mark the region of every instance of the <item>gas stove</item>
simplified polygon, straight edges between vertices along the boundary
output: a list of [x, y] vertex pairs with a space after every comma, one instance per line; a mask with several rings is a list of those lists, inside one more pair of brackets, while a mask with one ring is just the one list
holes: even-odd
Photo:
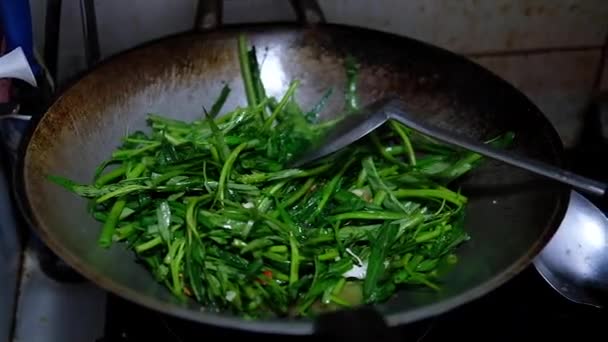
[[[11, 262], [5, 278], [8, 287], [0, 286], [0, 308], [0, 340], [7, 336], [8, 340], [33, 342], [76, 341], [107, 342], [112, 341], [148, 341], [152, 340], [184, 342], [226, 337], [251, 338], [254, 334], [267, 340], [284, 340], [285, 336], [256, 334], [204, 325], [169, 316], [143, 307], [106, 292], [76, 273], [42, 243], [31, 229], [22, 223], [9, 195], [8, 187], [1, 186], [0, 192], [0, 238], [0, 256]], [[608, 310], [573, 303], [563, 297], [547, 284], [531, 264], [530, 266], [506, 284], [479, 299], [444, 314], [401, 327], [393, 328], [388, 331], [395, 340], [432, 341], [483, 339], [495, 341], [513, 341], [539, 334], [548, 340], [562, 340], [566, 336], [577, 336], [579, 340], [592, 339], [594, 335], [604, 334], [603, 324], [608, 316]], [[19, 90], [16, 102], [3, 103], [0, 112], [0, 145], [3, 154], [0, 159], [1, 185], [10, 183], [11, 169], [16, 157], [16, 148], [30, 116], [40, 115], [48, 103], [48, 97], [17, 82], [12, 85], [0, 84], [0, 102], [7, 98], [2, 91], [14, 86]], [[586, 138], [568, 154], [575, 171], [591, 177], [606, 178], [607, 170], [602, 170], [592, 161], [599, 151], [605, 151], [607, 139], [597, 129], [597, 118], [591, 115], [583, 134]], [[357, 331], [352, 323], [343, 328], [355, 332], [365, 331], [365, 324]], [[317, 337], [290, 337], [296, 340], [310, 340]]]
[[[151, 339], [166, 341], [195, 341], [201, 338], [234, 337], [253, 337], [252, 333], [209, 326], [180, 319], [150, 310], [106, 292], [80, 276], [53, 254], [28, 227], [21, 227], [25, 234], [16, 297], [12, 332], [14, 341], [125, 341], [147, 341]], [[548, 339], [557, 339], [574, 334], [580, 338], [600, 333], [608, 311], [570, 302], [552, 289], [539, 274], [534, 267], [530, 266], [510, 281], [490, 294], [447, 313], [409, 325], [390, 329], [390, 334], [398, 340], [441, 341], [454, 338], [504, 340], [511, 341], [537, 333]], [[16, 142], [27, 125], [29, 114], [20, 112], [11, 106], [12, 120], [2, 120], [3, 148], [10, 158], [3, 158], [2, 166], [9, 170], [14, 157]], [[597, 169], [579, 159], [577, 171], [588, 175], [597, 176]], [[581, 151], [596, 148], [605, 140], [587, 141], [595, 147], [578, 147]], [[286, 338], [279, 335], [259, 335], [266, 340], [277, 340]], [[316, 337], [289, 337], [298, 340], [312, 339]], [[573, 153], [578, 159], [586, 156], [582, 153]], [[352, 324], [343, 328], [354, 330]], [[590, 166], [586, 171], [581, 166]]]

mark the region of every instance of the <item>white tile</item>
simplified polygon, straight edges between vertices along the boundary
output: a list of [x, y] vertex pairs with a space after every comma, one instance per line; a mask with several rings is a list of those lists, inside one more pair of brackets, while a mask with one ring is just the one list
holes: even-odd
[[36, 247], [32, 246], [35, 242], [30, 241], [28, 246], [24, 252], [23, 263], [16, 316], [16, 322], [13, 341], [41, 342], [86, 341], [99, 341], [104, 335], [106, 304], [106, 292], [93, 283], [88, 281], [71, 283], [67, 282], [63, 283], [48, 277], [40, 267], [40, 263], [36, 254]]
[[600, 57], [600, 49], [583, 51], [561, 52], [516, 56], [484, 57], [478, 57], [473, 60], [485, 67], [515, 86], [531, 99], [547, 116], [561, 136], [565, 146], [570, 147], [576, 143], [582, 124], [582, 115], [590, 98]]
[[602, 45], [608, 29], [608, 0], [495, 0], [491, 1], [469, 0], [464, 1], [444, 0], [378, 0], [371, 2], [356, 0], [319, 0], [328, 21], [333, 22], [367, 27], [409, 36], [459, 52], [471, 52], [590, 45]]
[[117, 1], [95, 1], [101, 53], [103, 57], [114, 54], [142, 43], [176, 33], [193, 29], [198, 0], [176, 0], [172, 1], [158, 0], [131, 0], [127, 2]]

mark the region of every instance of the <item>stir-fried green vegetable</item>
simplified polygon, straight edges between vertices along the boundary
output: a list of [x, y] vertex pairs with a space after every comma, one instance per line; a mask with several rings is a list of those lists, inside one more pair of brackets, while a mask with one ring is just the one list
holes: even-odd
[[[151, 133], [139, 131], [129, 135], [96, 172], [92, 184], [78, 184], [60, 176], [51, 176], [52, 180], [90, 201], [90, 213], [103, 224], [99, 237], [99, 246], [107, 247], [116, 242], [124, 243], [156, 278], [178, 297], [195, 299], [205, 307], [228, 310], [245, 317], [312, 315], [317, 311], [385, 301], [399, 289], [414, 286], [440, 290], [440, 267], [457, 262], [456, 248], [469, 238], [462, 223], [468, 198], [449, 187], [452, 182], [479, 165], [481, 156], [451, 148], [418, 134], [399, 123], [391, 122], [360, 142], [309, 167], [294, 169], [286, 168], [287, 162], [331, 126], [332, 122], [319, 122], [318, 117], [331, 93], [330, 89], [313, 108], [302, 108], [295, 99], [300, 83], [295, 79], [280, 98], [267, 97], [254, 51], [242, 36], [237, 43], [248, 106], [226, 110], [222, 107], [232, 91], [226, 85], [208, 111], [202, 108], [200, 118], [190, 123], [157, 115], [148, 115]], [[348, 82], [344, 96], [344, 111], [338, 117], [348, 114], [357, 109], [357, 63], [349, 58], [345, 66]], [[514, 136], [507, 134], [488, 142], [505, 147]]]

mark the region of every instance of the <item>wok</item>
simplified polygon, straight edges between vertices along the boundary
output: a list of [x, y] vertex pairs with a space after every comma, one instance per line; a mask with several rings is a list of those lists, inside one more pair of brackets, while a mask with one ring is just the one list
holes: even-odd
[[[513, 151], [559, 166], [563, 164], [561, 140], [547, 119], [529, 99], [508, 83], [464, 57], [410, 38], [367, 29], [331, 24], [306, 25], [273, 23], [228, 26], [203, 32], [188, 32], [154, 41], [114, 56], [97, 65], [60, 95], [45, 114], [35, 120], [24, 142], [16, 182], [19, 202], [29, 222], [49, 247], [76, 270], [104, 289], [148, 308], [197, 322], [260, 332], [291, 334], [308, 334], [314, 331], [314, 321], [307, 319], [276, 319], [249, 321], [227, 314], [206, 311], [194, 302], [182, 303], [152, 277], [121, 244], [116, 244], [108, 250], [98, 247], [96, 241], [101, 225], [86, 212], [86, 201], [47, 181], [47, 174], [57, 174], [82, 182], [90, 182], [97, 165], [107, 158], [127, 132], [145, 128], [145, 115], [151, 112], [186, 120], [198, 118], [203, 106], [211, 106], [225, 81], [234, 89], [224, 108], [246, 104], [237, 55], [236, 38], [243, 32], [257, 48], [262, 67], [262, 78], [270, 95], [280, 96], [294, 77], [303, 80], [296, 97], [304, 107], [312, 106], [330, 85], [337, 95], [344, 90], [345, 78], [343, 62], [347, 55], [353, 55], [361, 64], [359, 93], [363, 104], [389, 93], [399, 94], [406, 102], [428, 112], [434, 122], [477, 139], [485, 139], [510, 129], [517, 134]], [[522, 170], [489, 160], [460, 183], [461, 191], [470, 198], [465, 224], [472, 239], [459, 250], [459, 263], [443, 280], [443, 290], [438, 293], [403, 291], [386, 303], [375, 307], [390, 326], [405, 324], [443, 313], [473, 300], [493, 290], [527, 267], [552, 236], [564, 216], [570, 193], [568, 188]], [[342, 98], [334, 95], [323, 113], [327, 119], [343, 105]]]

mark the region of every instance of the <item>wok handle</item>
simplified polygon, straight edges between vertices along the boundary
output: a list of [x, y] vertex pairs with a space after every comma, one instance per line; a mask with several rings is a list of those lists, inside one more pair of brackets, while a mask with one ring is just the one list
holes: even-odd
[[347, 341], [351, 342], [364, 341], [374, 341], [378, 342], [387, 341], [401, 341], [402, 339], [397, 330], [389, 327], [386, 323], [382, 315], [376, 310], [367, 306], [362, 306], [353, 309], [330, 312], [320, 315], [315, 322], [314, 329], [314, 334], [328, 341]]
[[214, 29], [221, 26], [222, 22], [223, 4], [223, 0], [199, 0], [195, 20], [195, 29], [200, 31], [204, 31]]
[[86, 61], [89, 68], [95, 65], [99, 61], [101, 56], [96, 12], [95, 8], [95, 4], [93, 0], [81, 0], [80, 3], [81, 17], [81, 21], [84, 39], [85, 39], [85, 44], [84, 44]]
[[[215, 29], [222, 25], [223, 0], [199, 0], [194, 25], [195, 30], [203, 31]], [[290, 3], [296, 13], [297, 21], [303, 24], [316, 24], [326, 22], [323, 12], [317, 0], [290, 0]]]
[[289, 0], [296, 13], [297, 19], [300, 23], [307, 24], [312, 24], [325, 23], [326, 21], [324, 14], [317, 0]]

